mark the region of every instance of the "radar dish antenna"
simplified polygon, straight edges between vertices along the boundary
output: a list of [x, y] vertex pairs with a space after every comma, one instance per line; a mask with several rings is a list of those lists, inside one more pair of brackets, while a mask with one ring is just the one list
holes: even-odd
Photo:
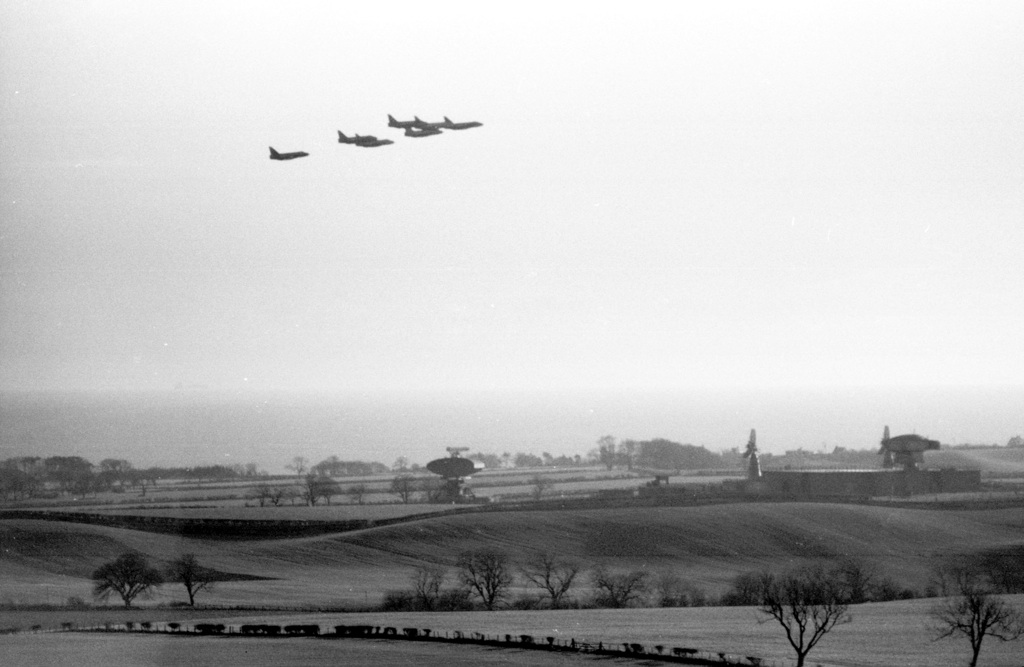
[[440, 489], [434, 495], [436, 500], [440, 502], [464, 502], [473, 495], [465, 493], [469, 490], [462, 488], [464, 478], [483, 468], [483, 465], [470, 459], [461, 457], [459, 452], [468, 451], [469, 447], [447, 447], [448, 456], [427, 462], [426, 469], [444, 479]]
[[915, 434], [907, 434], [890, 437], [889, 427], [887, 425], [884, 430], [880, 449], [878, 453], [883, 455], [883, 468], [902, 466], [905, 471], [915, 471], [924, 461], [923, 451], [940, 450], [940, 443], [935, 440], [931, 440]]

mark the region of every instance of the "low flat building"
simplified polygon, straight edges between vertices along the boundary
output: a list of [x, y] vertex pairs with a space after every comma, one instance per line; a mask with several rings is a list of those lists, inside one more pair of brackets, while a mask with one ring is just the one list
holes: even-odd
[[863, 470], [845, 471], [823, 470], [764, 470], [760, 479], [754, 482], [747, 481], [747, 490], [777, 496], [802, 497], [847, 497], [908, 496], [926, 494], [968, 492], [980, 491], [980, 470], [937, 469], [890, 470]]

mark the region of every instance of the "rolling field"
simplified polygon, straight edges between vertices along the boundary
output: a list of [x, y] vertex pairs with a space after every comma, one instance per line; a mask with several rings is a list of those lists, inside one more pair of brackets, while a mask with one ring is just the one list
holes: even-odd
[[120, 665], [140, 667], [265, 667], [330, 665], [420, 667], [427, 665], [445, 665], [449, 667], [468, 667], [498, 665], [525, 667], [569, 667], [575, 665], [637, 665], [637, 661], [584, 655], [501, 649], [465, 645], [410, 643], [376, 640], [258, 639], [230, 637], [187, 637], [183, 636], [60, 633], [44, 635], [21, 635], [0, 637], [0, 653], [4, 658], [4, 664], [14, 667], [65, 667]]
[[[501, 549], [516, 563], [543, 549], [588, 564], [603, 563], [616, 570], [642, 568], [653, 573], [670, 570], [714, 594], [721, 593], [737, 573], [819, 559], [860, 558], [905, 586], [923, 589], [933, 569], [943, 558], [1019, 546], [1024, 542], [1024, 513], [1018, 508], [977, 511], [928, 510], [814, 503], [752, 503], [693, 507], [608, 509], [604, 510], [492, 512], [440, 516], [364, 530], [312, 537], [260, 540], [208, 540], [64, 522], [0, 520], [0, 601], [56, 602], [74, 594], [89, 600], [89, 574], [97, 567], [127, 549], [138, 549], [157, 562], [166, 562], [185, 552], [195, 553], [202, 564], [232, 576], [199, 600], [203, 604], [304, 606], [365, 606], [377, 604], [385, 590], [406, 587], [412, 568], [430, 563], [451, 567], [460, 551], [485, 547]], [[166, 585], [152, 603], [184, 600], [184, 590]], [[536, 589], [523, 587], [515, 593], [534, 593]]]
[[931, 468], [940, 468], [945, 467], [981, 470], [983, 475], [992, 476], [1010, 475], [1015, 476], [1024, 475], [1024, 448], [1002, 448], [968, 449], [944, 449], [937, 451], [932, 451], [925, 454], [926, 465]]
[[[135, 665], [208, 665], [220, 667], [254, 667], [289, 664], [406, 665], [445, 664], [454, 667], [482, 664], [523, 665], [576, 665], [600, 660], [604, 664], [659, 664], [629, 659], [456, 645], [363, 639], [324, 640], [113, 634], [54, 633], [0, 636], [0, 652], [8, 665], [130, 664]], [[325, 633], [338, 624], [430, 628], [436, 633], [458, 631], [496, 636], [530, 634], [542, 642], [544, 637], [617, 646], [622, 642], [638, 642], [651, 649], [654, 645], [694, 648], [710, 654], [725, 653], [737, 663], [743, 656], [757, 656], [778, 667], [793, 665], [792, 653], [778, 625], [764, 621], [753, 607], [719, 608], [465, 612], [453, 613], [377, 613], [228, 616], [202, 615], [210, 621], [237, 627], [244, 623], [317, 623]], [[933, 599], [857, 605], [851, 608], [852, 622], [836, 627], [811, 653], [807, 664], [834, 667], [960, 667], [970, 660], [965, 640], [934, 641], [927, 614]], [[989, 638], [983, 645], [980, 663], [989, 667], [1018, 667], [1023, 664], [1020, 642], [1003, 643]], [[1024, 607], [1024, 595], [1007, 597], [1016, 604]]]
[[[755, 656], [783, 663], [794, 656], [778, 624], [758, 622], [764, 618], [752, 607], [713, 607], [708, 608], [560, 610], [433, 613], [356, 614], [238, 618], [224, 619], [225, 623], [263, 622], [278, 623], [319, 623], [325, 631], [337, 624], [432, 628], [435, 632], [459, 630], [494, 635], [527, 633], [536, 636], [617, 645], [623, 642], [695, 648], [714, 653], [723, 652], [735, 657]], [[914, 600], [885, 603], [870, 603], [851, 607], [852, 622], [836, 627], [809, 655], [808, 663], [842, 667], [960, 667], [969, 661], [969, 649], [966, 640], [934, 642], [927, 615], [935, 600]], [[1005, 643], [989, 638], [983, 645], [980, 663], [990, 667], [1019, 667], [1024, 664], [1024, 646], [1019, 642]], [[1024, 608], [1024, 594], [1007, 598]]]
[[[272, 609], [372, 608], [388, 589], [407, 588], [413, 568], [430, 563], [451, 568], [459, 551], [484, 547], [501, 549], [516, 563], [541, 549], [591, 565], [600, 563], [617, 570], [641, 568], [653, 574], [670, 571], [717, 596], [737, 573], [768, 567], [778, 568], [806, 561], [856, 557], [905, 586], [923, 589], [933, 567], [948, 557], [1024, 547], [1024, 513], [1019, 509], [951, 510], [808, 503], [740, 503], [708, 506], [493, 512], [439, 515], [392, 525], [314, 537], [256, 540], [213, 540], [65, 522], [0, 519], [0, 602], [59, 604], [72, 595], [90, 600], [92, 570], [131, 548], [162, 564], [187, 551], [228, 578], [198, 597], [199, 604], [262, 607], [266, 612], [245, 612], [253, 622], [315, 622], [325, 626], [363, 623], [499, 634], [530, 634], [588, 641], [658, 643], [784, 660], [791, 654], [779, 629], [758, 622], [753, 608], [722, 608], [468, 612], [424, 614], [335, 613], [313, 612], [285, 615]], [[325, 642], [297, 639], [276, 641], [117, 635], [46, 634], [0, 636], [0, 652], [21, 664], [106, 664], [109, 655], [121, 654], [129, 664], [215, 664], [219, 666], [277, 664], [434, 664], [576, 664], [581, 658], [459, 646], [444, 647], [360, 640]], [[811, 663], [844, 667], [923, 666], [952, 667], [966, 663], [966, 642], [932, 642], [927, 626], [928, 599], [853, 607], [853, 622], [836, 629], [811, 655]], [[103, 610], [6, 613], [8, 625], [56, 624], [97, 615], [116, 619], [188, 620], [198, 613], [156, 606], [186, 601], [183, 587], [165, 584], [153, 599], [136, 601], [136, 611]], [[1020, 667], [1020, 645], [986, 642], [982, 664]], [[197, 612], [236, 625], [244, 622], [237, 612]], [[519, 582], [512, 595], [536, 595], [538, 591]], [[575, 593], [587, 596], [586, 583]]]
[[147, 516], [198, 519], [260, 520], [287, 521], [343, 521], [356, 519], [379, 520], [399, 518], [414, 515], [442, 513], [454, 509], [451, 504], [394, 504], [344, 504], [318, 505], [313, 507], [284, 505], [279, 507], [248, 507], [239, 505], [214, 507], [168, 507], [127, 509], [123, 508], [101, 508], [89, 511], [104, 514], [127, 516]]

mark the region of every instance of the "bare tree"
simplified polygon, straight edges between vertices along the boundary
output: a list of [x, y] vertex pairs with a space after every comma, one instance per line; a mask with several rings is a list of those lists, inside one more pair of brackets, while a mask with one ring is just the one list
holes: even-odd
[[366, 484], [359, 483], [349, 486], [346, 492], [353, 502], [360, 505], [364, 503], [365, 496], [369, 493], [369, 489]]
[[605, 435], [598, 439], [597, 459], [606, 466], [608, 470], [612, 470], [616, 462], [617, 457], [616, 444], [616, 439], [610, 435]]
[[977, 571], [966, 567], [959, 567], [945, 574], [944, 583], [952, 589], [942, 591], [950, 596], [930, 610], [930, 617], [935, 622], [936, 640], [963, 635], [970, 643], [972, 652], [971, 667], [976, 667], [983, 640], [988, 635], [1004, 641], [1014, 640], [1024, 636], [1024, 614], [995, 594], [989, 580]]
[[458, 557], [459, 580], [479, 597], [486, 609], [491, 610], [506, 596], [513, 581], [512, 570], [506, 555], [496, 550], [484, 549], [464, 552]]
[[178, 582], [184, 585], [188, 595], [190, 606], [195, 607], [195, 595], [202, 590], [211, 590], [216, 579], [216, 573], [212, 570], [200, 566], [194, 554], [187, 553], [170, 562], [166, 574], [169, 581]]
[[679, 576], [676, 572], [666, 570], [659, 573], [654, 586], [658, 606], [667, 607], [704, 606], [707, 602], [707, 594], [703, 589]]
[[295, 500], [302, 497], [302, 495], [295, 487], [278, 487], [276, 496], [271, 498], [271, 501], [274, 506], [279, 506], [286, 501], [293, 505], [295, 504]]
[[417, 487], [415, 479], [410, 475], [403, 474], [397, 476], [393, 479], [390, 487], [390, 491], [398, 496], [404, 504], [409, 504], [413, 494], [417, 491]]
[[539, 552], [524, 564], [521, 569], [524, 576], [537, 586], [545, 590], [551, 599], [551, 607], [556, 609], [561, 606], [563, 597], [567, 594], [581, 569], [580, 564], [567, 560], [562, 560], [546, 552]]
[[596, 569], [593, 574], [593, 585], [598, 589], [597, 602], [602, 605], [615, 608], [627, 607], [643, 598], [649, 590], [648, 575], [644, 570], [637, 570], [627, 573], [614, 573], [602, 566]]
[[303, 476], [309, 469], [309, 460], [302, 456], [294, 456], [290, 464], [286, 465], [285, 468], [294, 471], [297, 476]]
[[113, 593], [117, 593], [122, 599], [126, 609], [131, 608], [132, 601], [140, 595], [147, 595], [156, 587], [163, 583], [163, 578], [158, 570], [150, 566], [145, 556], [137, 551], [129, 551], [122, 554], [116, 559], [97, 568], [92, 574], [91, 578], [94, 582], [93, 595], [104, 601]]
[[338, 484], [328, 476], [319, 474], [309, 473], [303, 479], [303, 485], [301, 489], [301, 496], [309, 506], [315, 506], [319, 499], [324, 499], [329, 506], [331, 497], [340, 493], [340, 488]]
[[766, 586], [770, 582], [771, 574], [767, 572], [748, 572], [737, 575], [733, 578], [732, 588], [721, 597], [721, 604], [725, 606], [750, 606], [759, 605], [763, 599], [763, 592]]
[[876, 585], [878, 578], [873, 568], [857, 558], [845, 558], [838, 565], [835, 572], [846, 589], [849, 603], [858, 604], [868, 601]]
[[259, 506], [263, 507], [268, 503], [273, 503], [274, 489], [266, 484], [260, 484], [253, 488], [247, 496], [249, 498], [256, 500]]
[[785, 630], [787, 639], [797, 654], [797, 667], [803, 667], [807, 655], [822, 638], [839, 624], [850, 622], [851, 618], [848, 612], [848, 597], [843, 584], [833, 573], [828, 573], [821, 567], [810, 567], [792, 570], [781, 575], [764, 574], [760, 579], [763, 583], [762, 596], [759, 611], [768, 617], [764, 621], [774, 619]]
[[331, 498], [342, 493], [341, 488], [339, 484], [329, 477], [325, 476], [322, 476], [320, 482], [320, 496], [326, 501], [327, 505], [331, 505]]
[[553, 482], [544, 475], [537, 473], [531, 480], [533, 500], [540, 500], [544, 494], [554, 486]]
[[412, 575], [413, 595], [413, 603], [418, 610], [433, 611], [437, 609], [446, 573], [444, 569], [436, 566], [424, 566], [416, 569]]

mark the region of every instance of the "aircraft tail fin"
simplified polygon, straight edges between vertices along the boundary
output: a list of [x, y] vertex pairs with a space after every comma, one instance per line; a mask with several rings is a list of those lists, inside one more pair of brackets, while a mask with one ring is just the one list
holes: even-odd
[[337, 133], [338, 133], [338, 137], [339, 143], [344, 143], [347, 139], [347, 138], [343, 133], [342, 131], [338, 130]]
[[277, 157], [280, 155], [279, 154], [273, 147], [269, 147], [270, 155], [273, 159], [273, 157]]

